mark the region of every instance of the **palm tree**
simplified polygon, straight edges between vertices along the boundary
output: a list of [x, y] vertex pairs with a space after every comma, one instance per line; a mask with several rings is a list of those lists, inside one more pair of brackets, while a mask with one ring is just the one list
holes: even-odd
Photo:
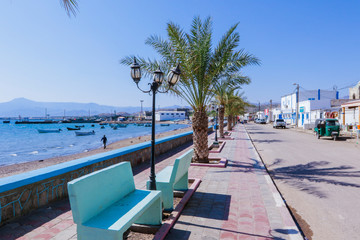
[[72, 15], [76, 16], [76, 14], [78, 10], [78, 5], [77, 0], [61, 0], [61, 3], [62, 5], [65, 9], [69, 17]]
[[[248, 64], [256, 64], [260, 61], [252, 55], [244, 52], [244, 50], [236, 50], [239, 44], [240, 37], [236, 30], [238, 23], [231, 27], [222, 37], [215, 47], [213, 47], [212, 32], [212, 22], [211, 18], [207, 18], [203, 21], [198, 17], [194, 17], [189, 33], [187, 33], [176, 24], [171, 22], [167, 24], [167, 32], [168, 38], [164, 39], [155, 35], [151, 36], [146, 40], [146, 44], [152, 46], [161, 57], [159, 61], [140, 58], [138, 62], [149, 76], [159, 65], [163, 71], [168, 72], [170, 67], [180, 63], [181, 67], [181, 81], [171, 89], [172, 93], [182, 98], [191, 106], [194, 111], [192, 120], [194, 151], [193, 161], [208, 162], [208, 119], [206, 111], [207, 106], [214, 95], [214, 88], [221, 78], [232, 75], [236, 75], [242, 67]], [[125, 65], [131, 65], [133, 61], [133, 56], [129, 56], [122, 59], [120, 62]]]
[[251, 106], [250, 105], [243, 96], [243, 94], [235, 93], [230, 93], [228, 96], [228, 100], [226, 104], [226, 109], [225, 114], [228, 118], [228, 124], [227, 129], [228, 131], [232, 130], [232, 129], [236, 122], [236, 116], [241, 115], [245, 113], [245, 108], [249, 106]]
[[229, 98], [229, 96], [232, 96], [236, 90], [241, 88], [241, 85], [250, 83], [250, 79], [247, 77], [243, 77], [239, 75], [235, 75], [237, 76], [228, 76], [227, 78], [223, 78], [219, 80], [217, 84], [214, 86], [214, 90], [215, 98], [217, 101], [219, 105], [219, 133], [221, 138], [224, 138], [224, 120], [225, 108]]

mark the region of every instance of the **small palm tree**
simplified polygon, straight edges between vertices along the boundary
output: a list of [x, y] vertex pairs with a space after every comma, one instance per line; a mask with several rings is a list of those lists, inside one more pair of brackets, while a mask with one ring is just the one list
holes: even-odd
[[[240, 37], [236, 30], [238, 23], [231, 27], [223, 36], [217, 45], [214, 48], [212, 40], [212, 22], [210, 17], [203, 21], [198, 17], [194, 17], [189, 33], [187, 33], [177, 25], [171, 22], [167, 24], [167, 32], [168, 38], [164, 39], [155, 35], [150, 37], [146, 40], [146, 44], [152, 46], [162, 58], [158, 61], [140, 58], [138, 62], [147, 74], [151, 74], [159, 65], [163, 71], [168, 72], [170, 68], [180, 62], [181, 68], [181, 79], [178, 84], [172, 87], [172, 93], [182, 98], [191, 106], [194, 111], [192, 120], [194, 151], [194, 161], [203, 162], [208, 162], [208, 118], [206, 110], [207, 106], [214, 95], [214, 89], [221, 79], [227, 76], [236, 75], [242, 67], [248, 64], [254, 64], [258, 63], [258, 59], [252, 55], [244, 52], [244, 50], [236, 50], [239, 44]], [[131, 65], [133, 61], [133, 56], [129, 56], [122, 59], [120, 62], [125, 65]]]
[[219, 105], [219, 133], [221, 138], [225, 137], [224, 136], [224, 120], [225, 108], [230, 96], [232, 96], [236, 90], [241, 88], [241, 85], [250, 83], [250, 79], [248, 77], [244, 77], [239, 75], [234, 76], [233, 74], [233, 76], [229, 76], [226, 78], [221, 79], [214, 87], [214, 91], [215, 97]]
[[225, 106], [226, 106], [226, 110], [225, 114], [228, 118], [228, 121], [227, 130], [230, 131], [236, 123], [236, 116], [241, 115], [245, 113], [245, 108], [249, 106], [251, 106], [250, 105], [243, 96], [243, 94], [235, 93], [234, 95], [234, 93], [228, 96], [228, 100]]

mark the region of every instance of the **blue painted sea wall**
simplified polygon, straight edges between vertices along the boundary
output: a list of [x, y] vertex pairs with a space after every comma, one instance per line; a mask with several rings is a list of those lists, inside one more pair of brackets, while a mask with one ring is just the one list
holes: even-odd
[[[146, 142], [102, 153], [47, 167], [16, 175], [3, 178], [0, 178], [0, 226], [10, 221], [17, 217], [27, 214], [31, 210], [35, 209], [57, 200], [68, 197], [67, 188], [67, 182], [84, 175], [123, 161], [129, 161], [133, 167], [145, 161], [150, 161], [151, 151], [151, 141]], [[192, 131], [166, 137], [156, 140], [155, 155], [159, 155], [179, 146], [191, 141], [193, 132]], [[212, 131], [210, 127], [208, 131]]]

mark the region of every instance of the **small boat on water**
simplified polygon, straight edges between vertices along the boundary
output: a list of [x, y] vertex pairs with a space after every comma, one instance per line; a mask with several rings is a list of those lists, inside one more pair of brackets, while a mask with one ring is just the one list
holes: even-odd
[[39, 133], [61, 133], [59, 132], [63, 130], [59, 129], [37, 129]]
[[104, 129], [105, 129], [105, 125], [104, 127], [103, 125], [99, 128]]
[[80, 130], [82, 128], [75, 128], [67, 127], [67, 130], [72, 131], [76, 130]]
[[76, 136], [82, 136], [95, 135], [95, 131], [93, 130], [94, 131], [82, 132], [77, 132], [79, 131], [75, 132]]
[[168, 122], [167, 124], [163, 123], [164, 124], [160, 124], [160, 126], [170, 126], [170, 124]]
[[3, 123], [6, 124], [11, 122], [8, 120], [4, 120]]
[[143, 126], [147, 127], [151, 127], [153, 125], [149, 123], [147, 123]]
[[84, 125], [75, 125], [76, 128], [80, 128], [85, 127]]
[[137, 123], [136, 126], [144, 126], [144, 123]]
[[108, 123], [99, 123], [99, 125], [108, 125]]

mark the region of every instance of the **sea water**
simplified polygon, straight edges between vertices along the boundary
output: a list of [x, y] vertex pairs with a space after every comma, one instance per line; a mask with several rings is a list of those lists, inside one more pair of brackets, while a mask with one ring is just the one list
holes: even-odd
[[[120, 128], [113, 130], [109, 125], [105, 125], [105, 129], [101, 129], [99, 124], [14, 124], [14, 120], [9, 124], [0, 123], [0, 166], [9, 165], [19, 163], [42, 160], [50, 158], [74, 154], [89, 151], [103, 146], [101, 141], [102, 135], [106, 135], [109, 144], [120, 140], [147, 135], [151, 135], [151, 127], [137, 126], [133, 124], [129, 124], [126, 128]], [[180, 124], [171, 124], [168, 126], [160, 126], [160, 124], [155, 124], [155, 130], [156, 134], [177, 129], [188, 127], [190, 125]], [[68, 131], [66, 127], [75, 127], [75, 125], [85, 125], [80, 131], [95, 131], [95, 135], [81, 136], [76, 136], [75, 131]], [[61, 133], [38, 133], [37, 129], [61, 129]]]

